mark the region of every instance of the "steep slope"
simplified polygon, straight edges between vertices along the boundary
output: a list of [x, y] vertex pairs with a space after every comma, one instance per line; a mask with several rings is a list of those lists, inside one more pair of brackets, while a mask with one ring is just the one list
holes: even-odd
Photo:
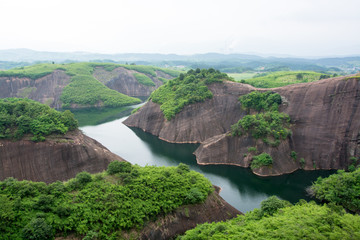
[[[128, 118], [124, 123], [129, 126], [142, 128], [143, 130], [153, 134], [166, 141], [179, 143], [190, 142], [198, 142], [202, 143], [195, 153], [199, 164], [228, 164], [249, 167], [255, 154], [248, 151], [248, 147], [256, 147], [258, 153], [265, 152], [271, 155], [275, 162], [269, 167], [261, 167], [253, 170], [256, 174], [265, 176], [289, 173], [301, 168], [308, 170], [317, 169], [337, 169], [346, 168], [350, 163], [349, 159], [351, 156], [360, 157], [359, 139], [360, 135], [360, 110], [358, 106], [360, 98], [360, 83], [357, 77], [339, 77], [310, 83], [306, 83], [271, 89], [270, 90], [279, 93], [284, 101], [279, 110], [290, 115], [292, 135], [275, 147], [271, 147], [260, 139], [257, 140], [248, 135], [237, 137], [230, 136], [230, 126], [246, 115], [246, 111], [242, 109], [237, 99], [241, 96], [255, 90], [266, 91], [270, 89], [257, 89], [245, 84], [228, 82], [212, 84], [208, 87], [213, 93], [213, 98], [200, 103], [188, 105], [170, 121], [165, 120], [159, 106], [150, 101], [136, 113]], [[291, 157], [292, 152], [295, 152], [296, 157]]]

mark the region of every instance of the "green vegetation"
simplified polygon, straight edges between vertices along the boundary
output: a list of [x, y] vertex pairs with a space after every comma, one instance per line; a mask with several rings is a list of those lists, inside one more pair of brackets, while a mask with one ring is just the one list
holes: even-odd
[[328, 178], [323, 178], [319, 177], [316, 182], [312, 185], [310, 190], [314, 196], [320, 200], [331, 202], [342, 206], [354, 212], [360, 213], [360, 168], [358, 168], [352, 172], [346, 172], [343, 170], [338, 170], [337, 174], [330, 175]]
[[69, 111], [59, 112], [53, 109], [48, 106], [29, 99], [9, 98], [0, 99], [0, 138], [11, 139], [20, 139], [25, 135], [30, 134], [32, 141], [44, 141], [46, 136], [52, 134], [65, 134], [68, 130], [73, 130], [77, 128], [77, 122], [74, 118], [74, 115]]
[[277, 93], [274, 93], [269, 91], [265, 92], [253, 91], [248, 94], [244, 95], [239, 98], [239, 100], [244, 108], [248, 109], [254, 109], [258, 111], [259, 113], [261, 110], [268, 111], [273, 110], [277, 111], [279, 106], [282, 102], [281, 96]]
[[287, 206], [278, 201], [272, 201], [273, 204], [265, 204], [271, 207], [267, 209], [274, 213], [261, 216], [263, 211], [256, 209], [252, 211], [226, 222], [211, 223], [207, 223], [199, 225], [195, 228], [186, 232], [185, 235], [178, 238], [182, 240], [195, 239], [199, 240], [226, 239], [360, 239], [360, 217], [346, 213], [342, 210], [336, 210], [325, 205], [321, 207], [313, 202], [307, 203], [303, 200], [294, 206]]
[[140, 73], [135, 73], [133, 74], [137, 81], [141, 84], [147, 86], [155, 86], [155, 84], [152, 80], [152, 79], [145, 75]]
[[311, 82], [316, 81], [320, 79], [329, 78], [332, 76], [327, 74], [309, 71], [280, 71], [275, 73], [263, 74], [266, 76], [260, 76], [245, 80], [245, 83], [249, 84], [255, 87], [266, 88], [282, 87], [283, 86], [299, 83]]
[[288, 128], [290, 124], [290, 120], [289, 115], [275, 111], [252, 115], [246, 115], [235, 124], [231, 126], [232, 136], [241, 136], [248, 133], [256, 139], [262, 138], [265, 143], [270, 143], [269, 138], [280, 141], [282, 139], [286, 139], [292, 133]]
[[271, 156], [270, 155], [266, 153], [263, 153], [259, 155], [253, 157], [253, 159], [251, 163], [251, 169], [256, 169], [265, 166], [271, 166], [273, 164], [273, 160]]
[[239, 100], [244, 108], [248, 110], [253, 109], [257, 110], [259, 112], [264, 111], [266, 112], [259, 113], [252, 115], [246, 115], [235, 124], [231, 126], [231, 132], [232, 136], [241, 136], [248, 133], [257, 140], [261, 138], [264, 142], [273, 146], [278, 146], [281, 139], [286, 139], [291, 133], [289, 128], [290, 124], [290, 119], [288, 115], [283, 113], [278, 113], [278, 107], [281, 102], [281, 97], [278, 93], [252, 91], [251, 93], [241, 96]]
[[293, 151], [291, 151], [290, 156], [295, 162], [297, 159], [297, 152]]
[[[118, 67], [122, 67], [136, 71], [140, 73], [134, 73], [135, 78], [142, 84], [149, 86], [156, 86], [153, 82], [145, 73], [157, 78], [157, 72], [162, 72], [174, 76], [178, 76], [180, 72], [170, 69], [165, 69], [149, 66], [126, 65], [111, 63], [102, 63], [80, 62], [81, 63], [59, 64], [53, 64], [47, 63], [11, 69], [12, 70], [0, 71], [0, 77], [27, 77], [35, 80], [36, 79], [46, 76], [56, 70], [63, 70], [67, 75], [72, 76], [70, 84], [65, 87], [60, 100], [63, 102], [63, 107], [69, 107], [73, 104], [84, 105], [91, 105], [115, 107], [124, 106], [134, 104], [141, 102], [139, 99], [135, 99], [110, 89], [93, 77], [94, 68], [99, 67], [103, 67], [106, 71], [111, 71]], [[24, 97], [28, 97], [30, 93], [35, 89], [32, 88], [22, 90], [19, 96]]]
[[166, 119], [169, 120], [182, 110], [184, 106], [197, 102], [205, 101], [207, 99], [212, 98], [213, 95], [206, 85], [212, 83], [217, 82], [221, 82], [224, 80], [233, 80], [225, 74], [213, 69], [201, 69], [203, 70], [198, 69], [194, 70], [189, 70], [186, 74], [182, 74], [177, 78], [170, 80], [165, 84], [160, 87], [151, 94], [150, 98], [152, 101], [161, 105], [160, 107]]
[[141, 100], [127, 96], [116, 91], [108, 88], [93, 77], [91, 76], [81, 75], [83, 76], [78, 75], [71, 78], [71, 82], [64, 88], [60, 99], [63, 103], [63, 107], [71, 107], [71, 104], [92, 105], [98, 104], [102, 106], [106, 106], [117, 107], [139, 103], [141, 102]]
[[203, 202], [213, 190], [211, 183], [202, 175], [189, 169], [187, 165], [181, 164], [176, 167], [133, 166], [128, 163], [116, 163], [109, 164], [107, 172], [92, 175], [86, 172], [79, 173], [76, 177], [65, 183], [58, 181], [47, 185], [41, 182], [20, 181], [10, 178], [0, 182], [0, 236], [4, 239], [52, 239], [56, 236], [64, 236], [75, 233], [78, 237], [86, 235], [86, 240], [97, 235], [97, 239], [121, 239], [122, 232], [131, 229], [140, 229], [149, 221], [155, 220], [158, 215], [166, 214], [182, 205]]

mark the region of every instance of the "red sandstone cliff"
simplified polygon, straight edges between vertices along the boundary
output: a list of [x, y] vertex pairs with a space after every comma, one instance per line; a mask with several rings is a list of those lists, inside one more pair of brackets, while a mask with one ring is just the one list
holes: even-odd
[[[214, 95], [213, 99], [187, 106], [170, 121], [165, 120], [158, 105], [150, 101], [135, 114], [129, 117], [124, 123], [129, 126], [138, 127], [166, 141], [179, 143], [192, 142], [202, 143], [195, 153], [199, 164], [228, 164], [249, 167], [251, 156], [246, 149], [251, 146], [256, 146], [259, 152], [268, 152], [274, 159], [273, 167], [264, 167], [253, 170], [256, 174], [266, 176], [283, 174], [292, 172], [302, 167], [307, 170], [316, 169], [339, 169], [348, 167], [350, 156], [360, 157], [360, 109], [359, 105], [360, 97], [360, 82], [358, 78], [351, 78], [339, 77], [315, 82], [292, 85], [280, 88], [268, 89], [257, 89], [245, 84], [229, 82], [222, 84], [214, 84], [209, 87]], [[229, 136], [230, 127], [246, 114], [240, 107], [238, 97], [254, 90], [265, 91], [270, 90], [279, 93], [283, 98], [283, 103], [279, 110], [290, 115], [292, 125], [291, 129], [293, 133], [291, 137], [284, 141], [277, 147], [270, 147], [248, 136], [236, 137]], [[297, 160], [292, 159], [290, 155], [291, 151], [297, 152]], [[300, 163], [300, 158], [304, 158], [305, 164]]]
[[115, 160], [124, 161], [122, 158], [112, 153], [97, 141], [83, 134], [79, 130], [68, 133], [61, 137], [53, 137], [49, 136], [46, 141], [36, 143], [29, 140], [12, 141], [8, 140], [0, 140], [0, 181], [8, 177], [13, 177], [22, 180], [42, 181], [47, 183], [59, 180], [66, 180], [75, 177], [76, 174], [82, 171], [93, 173], [99, 172], [105, 170], [110, 162]]

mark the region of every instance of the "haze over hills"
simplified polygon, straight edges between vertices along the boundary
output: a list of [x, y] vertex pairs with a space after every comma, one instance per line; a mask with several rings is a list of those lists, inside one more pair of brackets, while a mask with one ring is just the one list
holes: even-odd
[[211, 53], [188, 55], [167, 54], [153, 53], [131, 53], [105, 54], [85, 52], [56, 52], [36, 51], [24, 48], [16, 49], [0, 50], [0, 70], [8, 69], [30, 65], [43, 62], [51, 63], [92, 62], [110, 62], [124, 64], [151, 65], [159, 67], [174, 68], [182, 70], [201, 68], [214, 68], [223, 72], [229, 73], [258, 72], [289, 71], [312, 71], [342, 75], [357, 73], [360, 69], [360, 56], [329, 57], [325, 58], [316, 58], [282, 57], [270, 56], [266, 57], [252, 54], [233, 54]]

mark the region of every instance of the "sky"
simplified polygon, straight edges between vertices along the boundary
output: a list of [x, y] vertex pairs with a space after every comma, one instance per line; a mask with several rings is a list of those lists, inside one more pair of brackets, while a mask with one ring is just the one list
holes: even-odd
[[0, 49], [26, 48], [42, 51], [66, 52], [81, 51], [99, 53], [160, 53], [191, 54], [212, 52], [225, 53], [252, 53], [268, 55], [286, 55], [304, 57], [360, 55], [360, 0], [354, 0], [209, 0], [54, 0], [0, 0]]

